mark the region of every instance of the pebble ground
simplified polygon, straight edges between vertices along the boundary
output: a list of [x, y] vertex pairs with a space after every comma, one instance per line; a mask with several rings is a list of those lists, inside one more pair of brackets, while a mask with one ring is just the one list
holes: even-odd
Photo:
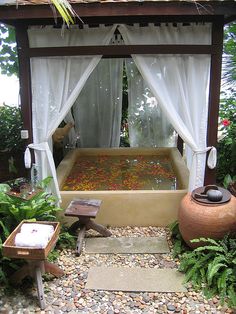
[[[41, 311], [38, 304], [36, 288], [33, 285], [25, 284], [12, 291], [10, 295], [4, 293], [4, 289], [0, 287], [0, 313], [5, 314], [23, 314], [38, 313], [45, 314], [76, 313], [93, 314], [97, 313], [102, 314], [155, 314], [170, 313], [193, 314], [211, 314], [236, 313], [236, 311], [225, 306], [221, 306], [217, 297], [207, 300], [201, 293], [193, 292], [189, 286], [187, 293], [154, 293], [142, 292], [138, 293], [126, 292], [94, 291], [85, 289], [88, 271], [91, 266], [116, 266], [133, 267], [156, 268], [178, 268], [178, 261], [173, 259], [171, 253], [167, 254], [86, 254], [83, 249], [82, 253], [78, 258], [75, 254], [73, 248], [61, 251], [57, 263], [64, 271], [65, 275], [60, 278], [44, 278], [44, 289], [47, 305], [45, 310]], [[171, 246], [168, 230], [164, 228], [150, 227], [126, 227], [124, 228], [110, 228], [113, 237], [126, 236], [134, 237], [157, 236], [166, 236]], [[94, 231], [86, 231], [86, 237], [91, 237], [98, 236]]]

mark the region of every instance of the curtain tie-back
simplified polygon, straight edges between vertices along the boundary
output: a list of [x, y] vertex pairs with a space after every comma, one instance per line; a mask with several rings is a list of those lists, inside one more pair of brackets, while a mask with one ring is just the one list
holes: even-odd
[[196, 155], [200, 154], [204, 154], [208, 151], [210, 151], [208, 157], [207, 161], [207, 165], [210, 169], [214, 169], [216, 167], [217, 157], [217, 151], [215, 147], [214, 146], [210, 146], [203, 149], [199, 149], [193, 150], [193, 154]]
[[24, 160], [25, 168], [30, 169], [31, 167], [31, 155], [28, 145], [24, 153]]
[[32, 144], [34, 143], [29, 144], [26, 149], [24, 154], [24, 158], [25, 168], [30, 169], [31, 167], [31, 162], [32, 164], [31, 157], [30, 148], [33, 149], [42, 151], [46, 151], [49, 147], [48, 148], [48, 144], [47, 142], [43, 142], [38, 144]]
[[61, 198], [59, 189], [57, 181], [56, 170], [55, 171], [54, 160], [51, 151], [47, 142], [40, 142], [42, 143], [35, 144], [33, 143], [28, 145], [25, 152], [24, 159], [26, 168], [30, 168], [31, 166], [31, 156], [29, 148], [39, 151], [45, 151], [51, 171], [54, 183], [55, 184], [56, 194], [60, 202], [61, 200]]

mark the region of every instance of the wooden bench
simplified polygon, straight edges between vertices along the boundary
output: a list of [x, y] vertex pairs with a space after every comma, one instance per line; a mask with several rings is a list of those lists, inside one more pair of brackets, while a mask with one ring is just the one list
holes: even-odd
[[105, 227], [99, 224], [95, 223], [92, 219], [96, 218], [96, 216], [100, 208], [102, 202], [101, 200], [83, 199], [75, 199], [70, 203], [65, 212], [65, 216], [77, 217], [78, 221], [75, 222], [71, 225], [70, 230], [74, 234], [79, 227], [80, 229], [78, 235], [76, 248], [77, 250], [77, 254], [80, 255], [82, 247], [82, 243], [85, 236], [85, 231], [91, 229], [95, 230], [103, 236], [108, 237], [113, 234]]

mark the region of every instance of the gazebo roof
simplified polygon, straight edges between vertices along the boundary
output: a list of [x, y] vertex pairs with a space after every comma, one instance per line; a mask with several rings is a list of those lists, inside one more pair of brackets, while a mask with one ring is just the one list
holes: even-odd
[[[82, 4], [99, 3], [116, 3], [116, 4], [120, 3], [137, 2], [141, 3], [146, 2], [163, 2], [163, 0], [69, 0], [70, 3], [75, 4], [79, 4], [84, 3]], [[48, 0], [18, 0], [17, 5], [32, 5], [49, 4]], [[16, 0], [0, 0], [0, 5], [16, 5], [16, 1]], [[204, 2], [204, 3], [208, 2], [212, 2], [214, 1], [208, 0], [200, 0], [202, 1], [195, 0], [191, 0], [187, 2], [191, 2], [196, 4]], [[186, 0], [165, 0], [165, 2], [186, 2], [188, 1]], [[236, 2], [236, 0], [231, 1], [229, 0], [215, 0], [214, 2], [220, 2], [224, 3], [229, 2]]]
[[[79, 4], [84, 3], [88, 4], [93, 3], [118, 3], [137, 2], [161, 2], [164, 0], [69, 0], [70, 3], [75, 3]], [[33, 5], [48, 4], [48, 0], [18, 0], [17, 5]], [[0, 3], [2, 5], [16, 5], [16, 1], [16, 0], [1, 0]], [[210, 0], [200, 0], [202, 1], [195, 0], [189, 1], [190, 2], [196, 3], [207, 2], [213, 2]], [[166, 0], [164, 1], [173, 2], [187, 2], [188, 1], [185, 0]], [[215, 2], [230, 2], [230, 0], [215, 0]], [[232, 2], [236, 2], [235, 0]]]
[[[164, 18], [178, 17], [180, 19], [184, 16], [191, 17], [195, 16], [202, 20], [206, 20], [206, 16], [211, 19], [216, 16], [224, 17], [225, 23], [236, 19], [236, 0], [225, 0], [227, 1], [217, 0], [213, 1], [209, 0], [203, 0], [199, 1], [193, 0], [188, 1], [184, 0], [112, 0], [69, 0], [75, 11], [86, 23], [90, 23], [92, 21], [108, 23], [111, 21], [118, 22], [133, 22], [133, 20], [138, 19], [142, 22], [143, 17]], [[54, 16], [48, 0], [18, 0], [16, 5], [16, 0], [0, 0], [0, 21], [12, 24], [16, 23], [17, 20], [25, 20], [29, 23], [36, 20], [53, 20]]]

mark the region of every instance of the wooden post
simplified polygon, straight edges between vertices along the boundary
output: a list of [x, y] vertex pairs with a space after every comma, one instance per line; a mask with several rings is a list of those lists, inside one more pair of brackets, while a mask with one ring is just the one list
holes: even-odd
[[[215, 53], [211, 57], [211, 71], [210, 76], [209, 99], [208, 120], [207, 137], [207, 146], [217, 146], [218, 117], [219, 111], [220, 88], [221, 84], [221, 74], [222, 60], [223, 44], [224, 20], [223, 16], [219, 16], [214, 22], [212, 26], [212, 44], [217, 48]], [[216, 169], [209, 169], [206, 164], [205, 171], [205, 178], [204, 185], [210, 184], [214, 184], [216, 181]]]
[[32, 106], [31, 83], [30, 63], [29, 52], [29, 45], [27, 31], [27, 25], [20, 23], [16, 23], [16, 37], [18, 53], [19, 67], [20, 92], [21, 102], [21, 109], [23, 121], [23, 125], [24, 129], [28, 130], [29, 134], [29, 137], [26, 144], [32, 143], [33, 139], [32, 128]]
[[181, 155], [183, 156], [183, 140], [178, 134], [177, 141], [177, 147]]

